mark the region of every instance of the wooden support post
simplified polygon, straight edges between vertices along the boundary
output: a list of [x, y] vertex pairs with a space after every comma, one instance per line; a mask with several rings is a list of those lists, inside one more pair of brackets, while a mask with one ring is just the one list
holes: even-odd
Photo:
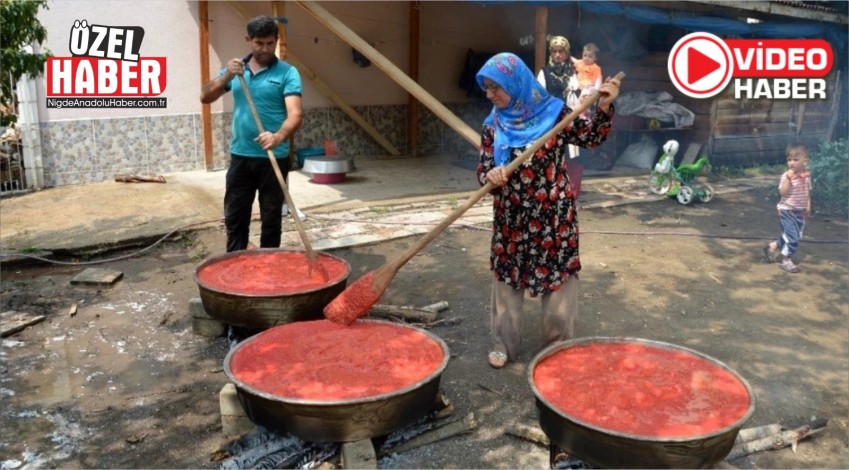
[[[277, 57], [282, 60], [287, 60], [287, 25], [279, 20], [276, 21], [278, 32], [278, 38], [276, 50], [275, 52]], [[286, 16], [285, 2], [277, 0], [271, 1], [272, 11], [272, 15], [275, 19]]]
[[477, 149], [480, 145], [480, 135], [412, 79], [372, 46], [331, 14], [317, 2], [300, 0], [297, 2], [302, 7], [332, 32], [336, 34], [343, 40], [370, 60], [377, 67], [386, 73], [389, 77], [414, 96], [437, 116]]
[[[421, 3], [417, 0], [409, 1], [409, 51], [408, 55], [409, 61], [409, 74], [411, 79], [418, 82], [419, 76], [419, 45], [420, 23], [420, 13]], [[407, 121], [407, 147], [412, 157], [418, 156], [418, 106], [419, 102], [412, 93], [408, 93], [408, 98]]]
[[[208, 0], [199, 0], [198, 5], [199, 27], [199, 46], [201, 86], [207, 83], [210, 79], [209, 47], [208, 24]], [[202, 130], [203, 144], [204, 166], [206, 170], [212, 170], [213, 166], [213, 147], [211, 117], [211, 104], [202, 104]]]
[[795, 133], [798, 135], [800, 135], [802, 131], [806, 106], [806, 103], [803, 101], [799, 103], [796, 122], [795, 125], [796, 126]]
[[535, 65], [534, 72], [536, 73], [544, 67], [547, 61], [546, 58], [547, 40], [546, 42], [547, 28], [548, 9], [545, 5], [536, 7], [535, 30]]
[[712, 98], [711, 106], [710, 111], [710, 121], [709, 130], [708, 147], [706, 150], [707, 154], [712, 156], [714, 153], [716, 142], [716, 137], [715, 139], [717, 125], [718, 113], [718, 103], [721, 98], [721, 94]]
[[837, 70], [834, 82], [834, 86], [830, 89], [834, 91], [831, 93], [832, 99], [831, 117], [826, 134], [826, 140], [836, 140], [843, 136], [835, 134], [836, 125], [838, 120], [840, 104], [842, 99], [841, 86], [841, 71]]

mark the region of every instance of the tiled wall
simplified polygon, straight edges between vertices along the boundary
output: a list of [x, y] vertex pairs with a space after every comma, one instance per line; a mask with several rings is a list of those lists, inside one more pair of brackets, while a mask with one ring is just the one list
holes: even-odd
[[[204, 169], [201, 114], [190, 114], [116, 119], [90, 119], [40, 123], [46, 186], [56, 186], [91, 183], [113, 179], [116, 174], [161, 174]], [[305, 111], [303, 127], [296, 135], [295, 148], [322, 147], [326, 139], [335, 140], [340, 153], [358, 158], [373, 158], [389, 154], [339, 108], [316, 108]], [[421, 155], [469, 152], [474, 148], [424, 106], [419, 106], [418, 148]], [[356, 107], [357, 111], [402, 153], [406, 153], [407, 125], [407, 105]], [[212, 116], [213, 169], [224, 169], [228, 165], [231, 113], [217, 113]], [[480, 103], [445, 105], [473, 129], [478, 130], [491, 105]]]
[[200, 139], [200, 114], [111, 119], [94, 119], [59, 121], [41, 123], [42, 159], [44, 166], [44, 180], [46, 186], [58, 186], [90, 183], [114, 179], [115, 174], [157, 174], [202, 169], [202, 143]]

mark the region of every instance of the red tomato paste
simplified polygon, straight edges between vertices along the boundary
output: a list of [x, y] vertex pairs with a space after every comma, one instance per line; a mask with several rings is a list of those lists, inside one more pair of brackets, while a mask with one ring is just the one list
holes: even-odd
[[370, 309], [379, 299], [379, 295], [375, 294], [372, 288], [374, 276], [374, 272], [369, 272], [353, 283], [344, 291], [327, 305], [324, 309], [324, 313], [326, 318], [334, 322], [344, 325], [350, 325], [358, 318], [367, 313]]
[[324, 320], [291, 323], [271, 328], [245, 341], [231, 357], [230, 370], [236, 379], [253, 388], [282, 398], [333, 401], [379, 396], [406, 388], [434, 374], [443, 362], [444, 356], [442, 347], [430, 337], [411, 328], [373, 322], [359, 322], [347, 327]]
[[293, 251], [246, 251], [242, 254], [223, 259], [202, 268], [197, 274], [199, 282], [207, 288], [221, 292], [250, 295], [284, 295], [305, 292], [337, 283], [348, 274], [348, 266], [344, 261], [328, 256], [319, 254], [315, 262], [310, 262], [305, 252]]
[[749, 409], [750, 399], [746, 386], [731, 372], [697, 355], [650, 345], [631, 343], [599, 342], [565, 348], [546, 357], [536, 365], [533, 375], [534, 383], [543, 398], [566, 415], [596, 427], [617, 432], [654, 438], [689, 437], [708, 434], [730, 426], [742, 418]]

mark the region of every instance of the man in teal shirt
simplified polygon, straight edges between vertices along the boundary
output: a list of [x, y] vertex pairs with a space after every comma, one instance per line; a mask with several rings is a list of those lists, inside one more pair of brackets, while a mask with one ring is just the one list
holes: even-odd
[[[281, 243], [283, 194], [266, 151], [272, 149], [285, 180], [290, 164], [288, 160], [289, 138], [302, 124], [301, 80], [297, 70], [276, 57], [275, 51], [278, 40], [278, 30], [274, 18], [261, 16], [248, 21], [246, 41], [252, 52], [245, 57], [231, 59], [217, 77], [204, 85], [201, 92], [201, 103], [212, 103], [229, 91], [233, 92], [234, 106], [230, 151], [231, 159], [227, 173], [224, 201], [225, 224], [227, 233], [227, 252], [248, 248], [251, 213], [254, 197], [258, 192], [261, 222], [260, 248], [278, 248]], [[237, 75], [243, 75], [248, 86], [265, 131], [260, 133], [255, 123], [243, 89]]]

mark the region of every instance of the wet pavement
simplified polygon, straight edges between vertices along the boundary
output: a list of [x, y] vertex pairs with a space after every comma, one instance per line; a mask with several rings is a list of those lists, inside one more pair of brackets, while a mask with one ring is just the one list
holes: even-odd
[[[142, 244], [180, 231], [223, 226], [223, 200], [225, 171], [192, 171], [165, 175], [166, 183], [128, 183], [111, 181], [86, 185], [51, 188], [0, 200], [0, 259], [7, 261], [38, 255], [92, 253], [125, 245]], [[317, 184], [303, 171], [290, 172], [290, 191], [296, 204], [307, 216], [304, 225], [314, 248], [320, 250], [365, 244], [425, 233], [445, 218], [479, 189], [474, 173], [456, 154], [433, 157], [356, 161], [357, 168], [341, 184]], [[627, 204], [661, 201], [668, 198], [649, 193], [647, 184], [648, 170], [618, 169], [613, 172], [584, 176], [580, 206], [583, 210]], [[719, 198], [726, 193], [774, 184], [774, 176], [719, 181], [715, 178], [707, 178]], [[491, 219], [491, 198], [486, 195], [454, 223], [485, 227]], [[283, 246], [299, 246], [301, 242], [291, 218], [286, 218]], [[252, 241], [258, 245], [258, 234], [252, 234]], [[259, 212], [255, 204], [255, 220]]]

